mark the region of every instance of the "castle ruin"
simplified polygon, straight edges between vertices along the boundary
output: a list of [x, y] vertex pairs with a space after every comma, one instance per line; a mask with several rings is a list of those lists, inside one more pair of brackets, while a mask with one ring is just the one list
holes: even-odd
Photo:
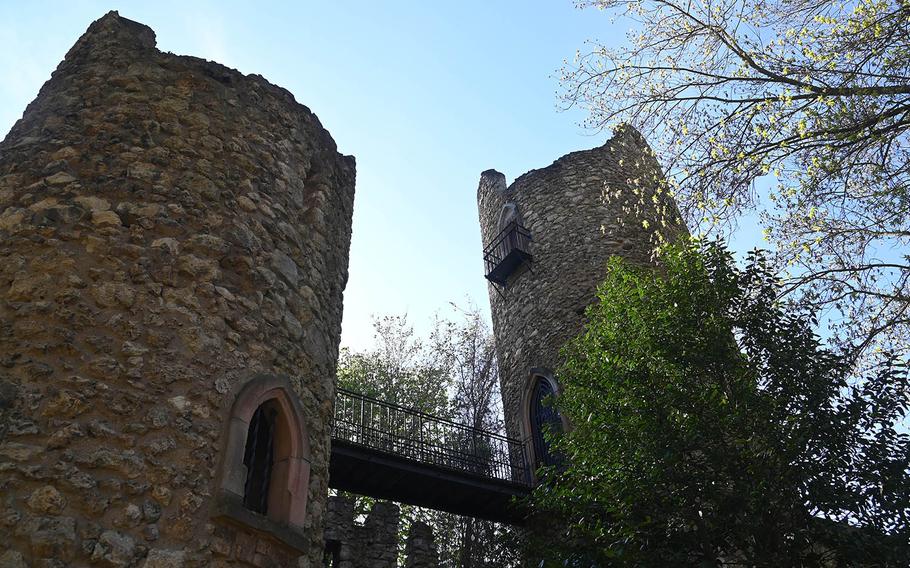
[[[397, 563], [398, 508], [378, 501], [363, 526], [355, 522], [351, 501], [327, 493], [334, 488], [505, 522], [520, 522], [522, 512], [509, 504], [532, 487], [531, 469], [551, 460], [542, 427], [566, 425], [543, 401], [558, 390], [559, 347], [582, 329], [584, 312], [611, 254], [648, 264], [655, 235], [685, 232], [672, 199], [656, 191], [660, 169], [641, 135], [624, 127], [602, 148], [566, 155], [547, 168], [526, 173], [507, 188], [503, 174], [490, 170], [481, 175], [478, 200], [508, 436], [484, 432], [351, 393], [336, 393], [336, 370], [354, 198], [355, 159], [342, 155], [315, 115], [280, 87], [209, 61], [159, 52], [152, 29], [111, 12], [90, 25], [0, 145], [0, 475], [0, 568], [79, 566], [141, 567], [248, 566], [320, 566], [390, 568]], [[408, 568], [435, 567], [436, 549], [429, 526], [414, 524], [406, 547]], [[396, 416], [410, 429], [389, 422]]]

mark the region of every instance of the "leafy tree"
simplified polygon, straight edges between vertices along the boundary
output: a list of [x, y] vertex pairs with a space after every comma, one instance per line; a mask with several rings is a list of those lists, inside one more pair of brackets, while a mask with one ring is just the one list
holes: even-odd
[[[675, 0], [578, 0], [579, 4], [623, 14], [636, 22], [625, 46], [615, 49], [594, 42], [562, 71], [563, 101], [588, 110], [587, 126], [597, 129], [627, 121], [649, 136], [668, 174], [664, 189], [676, 195], [692, 227], [707, 232], [729, 230], [742, 213], [757, 210], [776, 254], [774, 264], [787, 270], [789, 281], [782, 291], [797, 293], [803, 302], [823, 310], [841, 338], [867, 352], [871, 346], [905, 350], [910, 346], [910, 139], [910, 2], [906, 0], [709, 0], [698, 2]], [[765, 175], [770, 182], [755, 185]]]
[[843, 356], [824, 348], [812, 331], [813, 316], [793, 311], [776, 300], [779, 288], [762, 255], [754, 253], [743, 270], [736, 267], [727, 251], [718, 244], [670, 246], [662, 255], [660, 271], [631, 266], [616, 258], [609, 263], [605, 280], [588, 310], [586, 330], [567, 345], [560, 375], [563, 392], [557, 403], [573, 427], [553, 443], [567, 457], [564, 469], [547, 471], [549, 481], [535, 491], [534, 504], [548, 519], [559, 518], [565, 534], [549, 539], [542, 548], [572, 565], [826, 566], [849, 565], [905, 566], [910, 556], [910, 436], [898, 425], [910, 407], [907, 367], [892, 358], [858, 382], [850, 382], [850, 364]]
[[416, 335], [404, 316], [385, 316], [374, 319], [374, 349], [363, 353], [353, 353], [346, 349], [341, 354], [338, 369], [338, 383], [341, 387], [388, 402], [445, 418], [449, 416], [448, 390], [451, 380], [438, 354]]
[[[476, 308], [463, 311], [457, 309], [456, 319], [438, 319], [426, 340], [418, 337], [404, 316], [387, 316], [375, 319], [375, 348], [363, 353], [342, 352], [338, 373], [340, 386], [379, 399], [487, 431], [501, 432], [503, 428], [498, 387], [498, 370], [491, 332]], [[402, 552], [410, 523], [421, 521], [433, 527], [442, 566], [456, 568], [506, 568], [517, 564], [516, 536], [508, 527], [495, 523], [402, 504], [399, 548]], [[357, 495], [355, 503], [358, 512], [365, 515], [373, 500]]]
[[[440, 322], [432, 336], [436, 352], [441, 355], [452, 378], [452, 408], [454, 421], [488, 432], [504, 433], [495, 346], [492, 334], [478, 310], [474, 309], [463, 311], [455, 308], [460, 314], [456, 321], [451, 320]], [[518, 536], [508, 527], [494, 522], [437, 512], [437, 527], [449, 526], [447, 542], [440, 544], [442, 565], [463, 568], [499, 568], [518, 565]]]

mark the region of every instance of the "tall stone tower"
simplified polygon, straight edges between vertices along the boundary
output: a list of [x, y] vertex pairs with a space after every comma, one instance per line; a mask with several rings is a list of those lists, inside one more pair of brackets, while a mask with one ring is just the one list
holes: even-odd
[[261, 566], [318, 565], [322, 556], [322, 516], [326, 504], [331, 413], [353, 208], [355, 168], [353, 157], [342, 155], [315, 115], [281, 88], [214, 63], [157, 51], [152, 29], [112, 12], [90, 25], [0, 146], [0, 566]]
[[508, 436], [526, 441], [532, 468], [553, 460], [542, 433], [544, 425], [565, 427], [560, 417], [545, 403], [548, 396], [559, 392], [559, 350], [568, 340], [582, 331], [586, 306], [594, 300], [596, 287], [604, 278], [606, 261], [615, 254], [640, 265], [650, 263], [657, 234], [670, 239], [686, 231], [674, 201], [657, 190], [662, 171], [643, 137], [632, 128], [623, 125], [603, 147], [567, 154], [548, 167], [523, 174], [507, 187], [504, 175], [494, 170], [482, 172], [478, 190], [478, 205], [494, 332], [500, 364], [501, 389]]

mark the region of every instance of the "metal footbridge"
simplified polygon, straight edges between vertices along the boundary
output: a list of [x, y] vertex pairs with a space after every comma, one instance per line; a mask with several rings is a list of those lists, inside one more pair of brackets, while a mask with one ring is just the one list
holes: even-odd
[[533, 485], [525, 446], [522, 442], [494, 433], [474, 428], [340, 388], [336, 395], [332, 434], [329, 486], [335, 489], [468, 516], [513, 524], [523, 524], [524, 514], [518, 498], [528, 495]]

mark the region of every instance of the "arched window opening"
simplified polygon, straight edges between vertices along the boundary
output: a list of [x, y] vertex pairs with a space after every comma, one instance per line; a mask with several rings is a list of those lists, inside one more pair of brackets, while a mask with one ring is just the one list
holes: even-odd
[[270, 522], [277, 526], [303, 527], [305, 523], [310, 470], [310, 446], [301, 406], [288, 378], [267, 375], [261, 375], [252, 379], [241, 389], [231, 409], [219, 482], [224, 503], [217, 514], [237, 522], [258, 526], [263, 522]]
[[498, 232], [503, 238], [499, 251], [502, 258], [504, 258], [514, 249], [519, 247], [523, 249], [527, 248], [526, 243], [522, 242], [521, 235], [517, 228], [522, 226], [522, 221], [516, 205], [510, 202], [504, 205], [500, 213], [498, 224]]
[[514, 222], [515, 223], [521, 224], [521, 218], [518, 211], [517, 204], [510, 202], [504, 205], [500, 212], [498, 224], [498, 229], [500, 232]]
[[246, 468], [247, 474], [244, 490], [243, 502], [245, 507], [263, 515], [267, 514], [268, 508], [268, 502], [274, 459], [274, 443], [276, 423], [278, 416], [278, 411], [274, 404], [270, 401], [259, 406], [254, 413], [249, 425], [243, 463]]
[[531, 435], [535, 459], [535, 469], [542, 466], [557, 465], [561, 462], [558, 455], [554, 453], [547, 438], [548, 434], [558, 434], [562, 432], [562, 418], [554, 407], [554, 398], [556, 393], [554, 385], [549, 378], [536, 375], [529, 407], [530, 415]]

